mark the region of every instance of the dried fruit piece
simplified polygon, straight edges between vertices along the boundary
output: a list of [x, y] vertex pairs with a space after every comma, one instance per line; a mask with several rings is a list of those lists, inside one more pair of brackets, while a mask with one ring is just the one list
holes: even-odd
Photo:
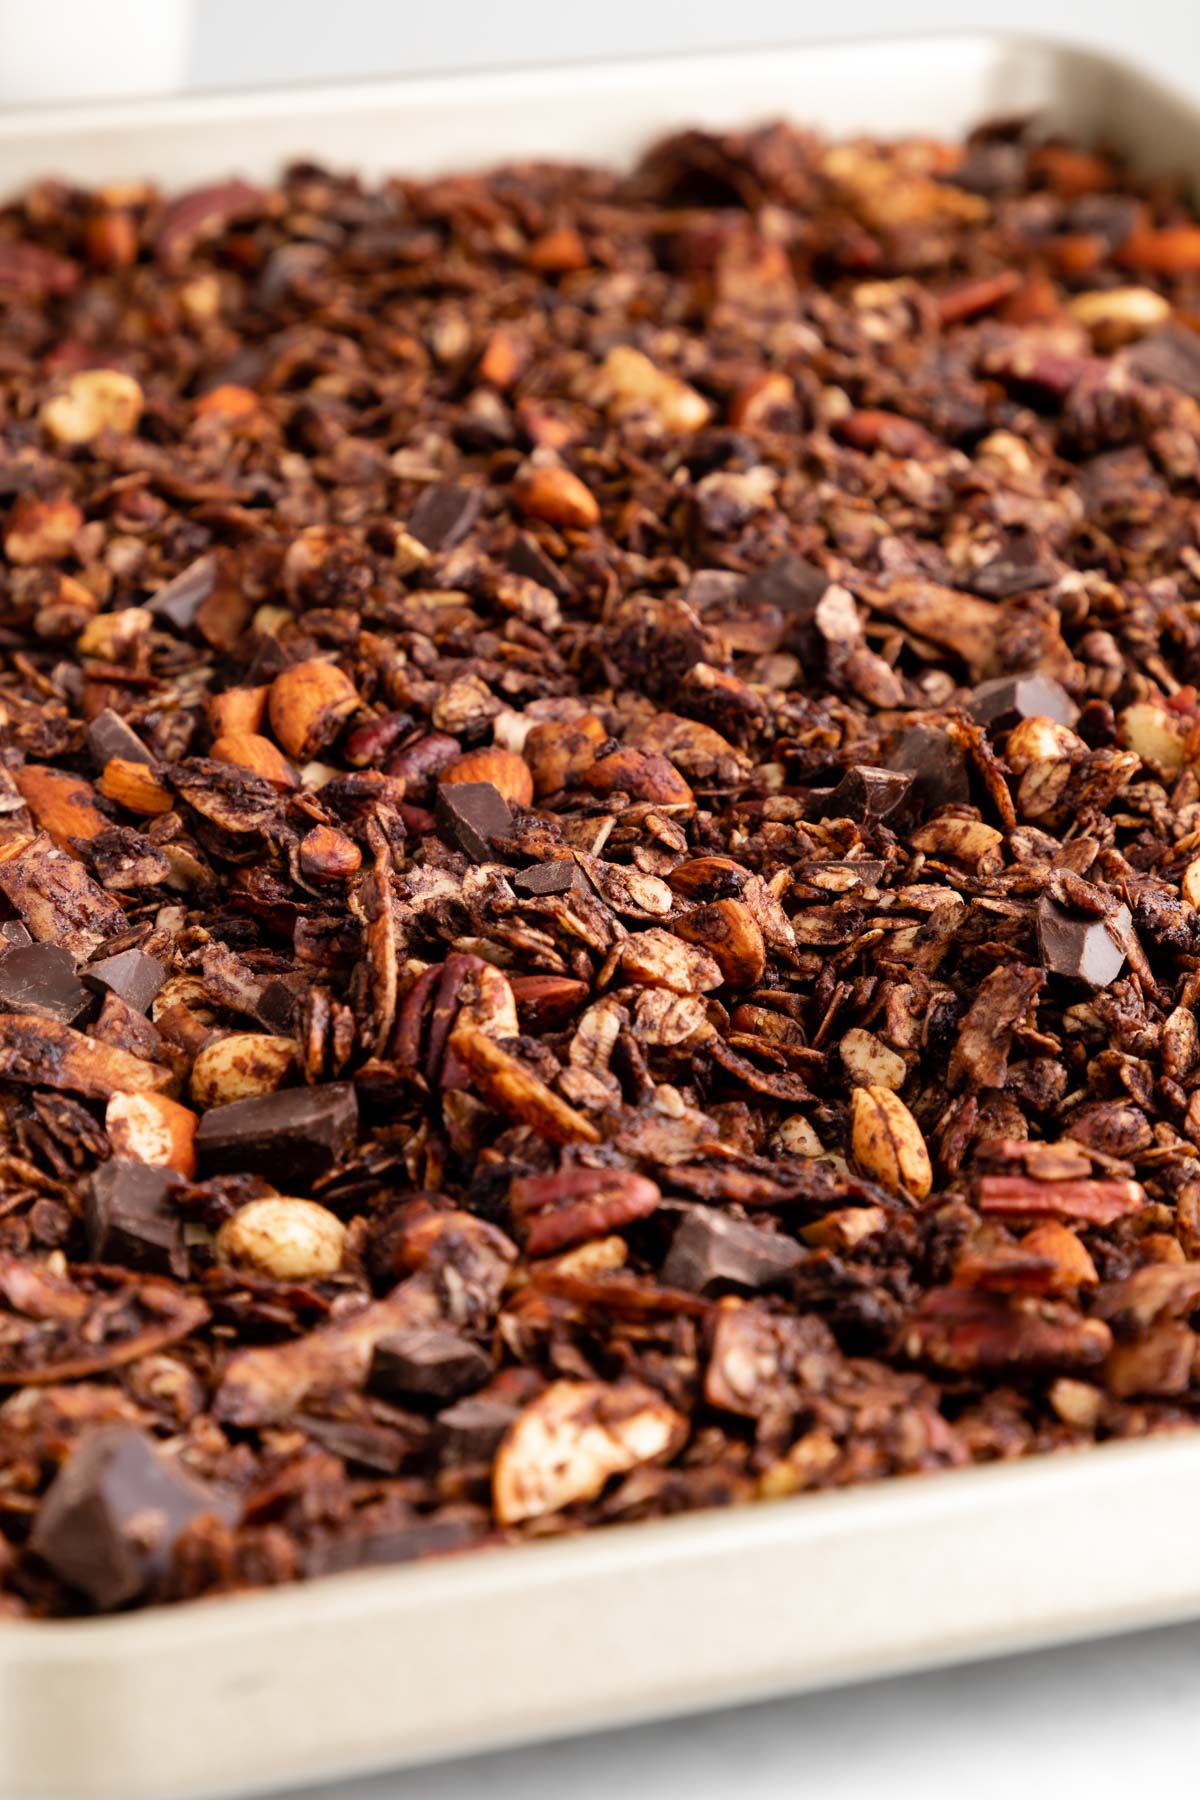
[[493, 1473], [493, 1504], [499, 1524], [510, 1525], [546, 1514], [597, 1495], [611, 1477], [646, 1463], [666, 1459], [676, 1453], [687, 1435], [686, 1422], [655, 1391], [634, 1380], [608, 1385], [596, 1382], [557, 1381], [524, 1409], [507, 1431], [496, 1455]]

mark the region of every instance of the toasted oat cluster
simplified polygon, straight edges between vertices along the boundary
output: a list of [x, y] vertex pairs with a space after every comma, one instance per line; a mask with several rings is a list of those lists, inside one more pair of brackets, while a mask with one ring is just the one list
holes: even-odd
[[790, 126], [662, 142], [629, 174], [548, 165], [374, 188], [305, 164], [272, 190], [231, 181], [178, 197], [43, 184], [0, 213], [0, 717], [0, 1589], [13, 1616], [104, 1610], [1188, 1426], [1200, 1408], [1200, 694], [1200, 227], [1170, 181], [1136, 182], [1112, 158], [1006, 124], [965, 143], [830, 144]]

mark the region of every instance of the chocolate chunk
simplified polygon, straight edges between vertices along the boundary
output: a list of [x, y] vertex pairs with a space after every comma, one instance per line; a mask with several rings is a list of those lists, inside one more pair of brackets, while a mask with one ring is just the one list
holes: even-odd
[[201, 607], [216, 589], [219, 571], [217, 558], [213, 555], [205, 555], [195, 561], [160, 589], [148, 603], [149, 609], [156, 617], [181, 633], [190, 630]]
[[115, 994], [136, 1012], [145, 1014], [166, 980], [166, 971], [162, 963], [143, 951], [134, 949], [88, 964], [81, 972], [83, 980], [98, 992]]
[[844, 818], [861, 822], [882, 822], [897, 813], [907, 799], [913, 784], [913, 775], [862, 764], [849, 769], [833, 791], [823, 799], [820, 810], [822, 816], [829, 818]]
[[560, 859], [539, 864], [518, 873], [512, 879], [513, 888], [519, 893], [531, 896], [558, 894], [574, 889], [587, 892], [590, 885], [574, 860]]
[[500, 791], [490, 782], [443, 784], [438, 790], [436, 805], [436, 821], [443, 834], [476, 862], [494, 861], [497, 855], [491, 840], [505, 838], [511, 831], [513, 816]]
[[1059, 569], [1053, 558], [1041, 550], [1036, 539], [1024, 534], [1013, 534], [1002, 550], [977, 569], [969, 584], [970, 590], [986, 599], [1001, 601], [1016, 595], [1049, 586], [1058, 578]]
[[749, 577], [744, 585], [743, 598], [747, 606], [769, 606], [777, 608], [786, 615], [798, 615], [805, 619], [811, 619], [821, 598], [832, 580], [816, 565], [797, 555], [789, 553]]
[[1125, 964], [1126, 955], [1116, 938], [1132, 929], [1132, 918], [1128, 907], [1122, 905], [1112, 920], [1062, 906], [1049, 895], [1043, 895], [1038, 904], [1037, 921], [1040, 952], [1043, 966], [1052, 973], [1080, 981], [1093, 988], [1104, 988], [1117, 978]]
[[455, 484], [442, 484], [426, 488], [416, 503], [408, 521], [407, 528], [410, 535], [435, 552], [450, 549], [462, 541], [471, 531], [482, 509], [482, 494], [480, 490]]
[[209, 1514], [233, 1524], [239, 1512], [233, 1501], [190, 1475], [178, 1462], [161, 1454], [148, 1434], [128, 1425], [111, 1425], [88, 1432], [64, 1464], [42, 1501], [33, 1529], [31, 1547], [61, 1580], [85, 1594], [97, 1608], [111, 1609], [137, 1598], [168, 1572], [175, 1544], [187, 1525]]
[[211, 1174], [246, 1172], [262, 1174], [287, 1193], [297, 1186], [304, 1188], [331, 1169], [339, 1159], [350, 1154], [355, 1142], [358, 1112], [354, 1087], [347, 1082], [287, 1090], [228, 1103], [211, 1109], [203, 1115], [194, 1142], [202, 1166]]
[[947, 732], [934, 727], [915, 726], [902, 732], [887, 755], [884, 767], [898, 773], [912, 774], [913, 780], [911, 794], [913, 805], [923, 811], [931, 811], [943, 805], [965, 803], [969, 798], [969, 780], [965, 755]]
[[707, 1207], [689, 1207], [675, 1232], [660, 1274], [664, 1285], [702, 1294], [729, 1288], [756, 1291], [784, 1282], [806, 1259], [806, 1252], [793, 1241]]
[[507, 565], [512, 572], [530, 579], [552, 591], [560, 600], [568, 597], [570, 589], [559, 567], [545, 555], [536, 541], [527, 534], [521, 533], [516, 536], [507, 553]]
[[112, 708], [104, 708], [88, 726], [87, 735], [89, 752], [97, 769], [102, 771], [113, 758], [153, 765], [156, 760], [152, 753], [128, 724]]
[[2, 954], [5, 945], [12, 947], [22, 947], [32, 944], [34, 940], [25, 925], [19, 920], [0, 921], [0, 954]]
[[52, 944], [32, 944], [10, 948], [0, 959], [0, 1011], [56, 1020], [65, 1025], [74, 1025], [94, 1007], [94, 997], [83, 985], [76, 973], [74, 960], [66, 950]]
[[184, 1278], [188, 1272], [181, 1215], [170, 1205], [169, 1196], [180, 1184], [179, 1178], [169, 1170], [145, 1163], [111, 1159], [93, 1173], [85, 1203], [85, 1218], [90, 1258], [96, 1262]]
[[368, 1383], [371, 1390], [383, 1396], [403, 1400], [410, 1398], [447, 1402], [480, 1388], [493, 1373], [491, 1359], [469, 1338], [452, 1329], [428, 1328], [394, 1333], [376, 1343]]
[[1063, 725], [1072, 725], [1077, 717], [1077, 709], [1070, 697], [1057, 681], [1041, 674], [1033, 673], [995, 678], [976, 687], [968, 697], [967, 712], [979, 723], [990, 728], [1007, 729], [1022, 719], [1032, 717], [1047, 717]]
[[478, 1394], [457, 1402], [438, 1414], [439, 1431], [446, 1459], [461, 1463], [489, 1462], [508, 1428], [519, 1415], [519, 1406], [484, 1394]]
[[314, 1539], [302, 1554], [303, 1573], [309, 1577], [404, 1562], [431, 1555], [466, 1548], [481, 1537], [481, 1523], [475, 1517], [450, 1515], [446, 1516], [414, 1516], [410, 1522], [379, 1526], [373, 1529], [354, 1528], [340, 1535], [322, 1534]]
[[1142, 380], [1173, 386], [1194, 399], [1200, 399], [1200, 337], [1191, 329], [1179, 325], [1169, 324], [1139, 340], [1125, 354], [1126, 365]]
[[283, 1036], [291, 1035], [303, 997], [289, 981], [281, 979], [271, 979], [264, 986], [254, 1011], [254, 1017], [269, 1029]]

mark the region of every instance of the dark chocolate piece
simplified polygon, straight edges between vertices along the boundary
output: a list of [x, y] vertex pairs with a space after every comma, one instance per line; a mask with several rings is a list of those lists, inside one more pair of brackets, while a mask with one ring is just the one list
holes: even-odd
[[447, 550], [458, 544], [470, 533], [482, 510], [483, 496], [479, 489], [449, 483], [427, 487], [417, 501], [408, 520], [407, 529], [410, 535], [435, 552]]
[[902, 732], [885, 758], [884, 766], [893, 772], [909, 774], [913, 777], [911, 795], [913, 806], [927, 813], [947, 804], [960, 804], [968, 801], [970, 792], [966, 759], [962, 750], [944, 730], [927, 726], [914, 726]]
[[988, 728], [1007, 729], [1022, 719], [1032, 717], [1047, 717], [1061, 724], [1072, 725], [1077, 717], [1077, 709], [1070, 697], [1057, 681], [1048, 676], [1033, 673], [995, 678], [976, 687], [968, 697], [967, 710], [972, 718]]
[[161, 962], [143, 951], [134, 949], [88, 964], [81, 972], [83, 980], [98, 991], [114, 993], [136, 1012], [145, 1014], [166, 980], [166, 970]]
[[89, 1252], [92, 1261], [184, 1278], [188, 1271], [182, 1216], [170, 1205], [169, 1196], [180, 1184], [180, 1178], [169, 1170], [145, 1163], [114, 1158], [100, 1165], [92, 1176], [84, 1206]]
[[820, 810], [825, 818], [844, 818], [860, 822], [883, 822], [898, 812], [908, 798], [913, 782], [912, 774], [898, 773], [886, 768], [863, 765], [850, 768], [833, 791], [823, 799]]
[[506, 558], [509, 569], [514, 573], [526, 577], [549, 589], [560, 599], [568, 598], [570, 589], [560, 569], [544, 553], [535, 540], [527, 534], [519, 533], [510, 545]]
[[76, 973], [74, 960], [65, 949], [47, 943], [13, 947], [0, 958], [0, 1012], [17, 1013], [73, 1025], [95, 1007], [94, 997], [82, 983]]
[[519, 1415], [520, 1408], [512, 1403], [495, 1398], [484, 1393], [463, 1399], [438, 1414], [438, 1424], [444, 1452], [448, 1460], [461, 1463], [489, 1462], [508, 1428]]
[[203, 1115], [195, 1138], [196, 1153], [204, 1170], [210, 1174], [244, 1172], [261, 1173], [286, 1192], [299, 1185], [303, 1190], [351, 1152], [355, 1142], [358, 1112], [354, 1087], [347, 1082], [280, 1091], [214, 1107]]
[[797, 555], [789, 553], [750, 576], [744, 585], [743, 599], [748, 607], [769, 606], [777, 608], [785, 614], [810, 620], [820, 600], [831, 583], [831, 578], [816, 565]]
[[61, 1580], [86, 1595], [98, 1609], [112, 1609], [137, 1598], [168, 1572], [175, 1544], [186, 1527], [207, 1514], [233, 1524], [239, 1511], [231, 1499], [193, 1477], [178, 1461], [162, 1455], [148, 1435], [131, 1425], [110, 1425], [88, 1432], [66, 1461], [44, 1497], [33, 1528], [31, 1547]]
[[31, 945], [35, 941], [26, 926], [19, 920], [0, 921], [0, 954], [3, 954], [4, 946], [21, 947]]
[[181, 633], [189, 631], [200, 608], [216, 589], [219, 571], [217, 559], [214, 555], [205, 555], [193, 562], [159, 590], [148, 603], [149, 610], [159, 619]]
[[491, 782], [442, 784], [438, 790], [436, 805], [436, 822], [444, 835], [476, 862], [495, 861], [496, 855], [492, 840], [505, 838], [512, 829], [513, 815], [499, 790]]
[[531, 896], [541, 896], [561, 893], [574, 889], [587, 892], [589, 885], [578, 865], [571, 859], [559, 859], [535, 865], [516, 874], [512, 879], [512, 885], [518, 893]]
[[285, 1036], [292, 1032], [303, 997], [289, 981], [282, 979], [271, 979], [265, 985], [259, 997], [253, 1016], [270, 1030]]
[[355, 1526], [337, 1535], [322, 1533], [305, 1549], [302, 1560], [303, 1572], [308, 1577], [345, 1572], [353, 1569], [382, 1566], [465, 1548], [480, 1539], [482, 1528], [479, 1518], [452, 1515], [446, 1516], [415, 1516], [408, 1523], [381, 1525], [373, 1529]]
[[401, 1400], [416, 1398], [444, 1403], [479, 1389], [493, 1373], [492, 1360], [469, 1338], [457, 1331], [433, 1327], [395, 1333], [379, 1341], [375, 1347], [368, 1384], [375, 1393]]
[[744, 1221], [733, 1219], [713, 1208], [697, 1206], [684, 1209], [685, 1214], [674, 1235], [659, 1276], [665, 1285], [701, 1294], [732, 1288], [755, 1292], [782, 1282], [806, 1260], [806, 1252], [793, 1241]]
[[157, 759], [124, 719], [111, 708], [104, 708], [90, 723], [87, 731], [88, 747], [95, 767], [101, 771], [114, 758], [153, 765]]
[[1080, 981], [1093, 988], [1104, 988], [1117, 978], [1125, 964], [1126, 954], [1114, 935], [1127, 933], [1133, 925], [1129, 907], [1122, 905], [1111, 921], [1102, 916], [1069, 909], [1061, 905], [1049, 895], [1043, 895], [1038, 904], [1037, 915], [1039, 946], [1043, 965], [1051, 973]]
[[1190, 328], [1174, 324], [1168, 324], [1134, 343], [1125, 354], [1126, 366], [1144, 381], [1168, 384], [1195, 399], [1200, 399], [1200, 336]]
[[1060, 571], [1054, 561], [1040, 549], [1037, 539], [1024, 534], [1014, 534], [1000, 551], [976, 571], [969, 584], [970, 590], [984, 598], [999, 601], [1051, 585], [1058, 577]]

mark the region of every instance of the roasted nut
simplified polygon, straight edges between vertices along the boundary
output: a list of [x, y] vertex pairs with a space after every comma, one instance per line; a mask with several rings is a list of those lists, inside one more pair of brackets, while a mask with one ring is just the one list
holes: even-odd
[[694, 807], [695, 801], [691, 788], [668, 758], [626, 747], [592, 762], [581, 777], [582, 785], [595, 794], [606, 795], [615, 792], [627, 793], [632, 798], [666, 806]]
[[1200, 909], [1200, 857], [1187, 865], [1181, 880], [1181, 893], [1184, 900], [1194, 908]]
[[849, 1078], [856, 1086], [883, 1087], [896, 1092], [903, 1086], [908, 1070], [903, 1057], [889, 1047], [873, 1033], [859, 1028], [852, 1028], [844, 1034], [838, 1048], [840, 1057]]
[[97, 788], [107, 799], [136, 814], [148, 817], [168, 813], [174, 805], [174, 794], [149, 764], [115, 756], [107, 761], [97, 783]]
[[519, 1177], [510, 1187], [510, 1207], [515, 1221], [524, 1231], [527, 1254], [534, 1257], [552, 1254], [595, 1238], [602, 1238], [657, 1211], [662, 1195], [656, 1183], [629, 1170], [576, 1168], [545, 1175]]
[[508, 1525], [556, 1511], [575, 1502], [596, 1496], [612, 1476], [674, 1454], [686, 1436], [686, 1422], [654, 1390], [633, 1381], [614, 1382], [556, 1381], [520, 1413], [503, 1438], [493, 1468], [493, 1502], [498, 1523]]
[[648, 357], [631, 347], [617, 346], [610, 350], [601, 368], [581, 385], [585, 399], [603, 408], [614, 422], [636, 422], [672, 435], [700, 431], [711, 418], [711, 408], [706, 399], [688, 384], [658, 369]]
[[131, 649], [153, 626], [153, 616], [146, 608], [129, 607], [113, 613], [104, 613], [91, 618], [80, 633], [76, 647], [80, 655], [89, 656], [116, 663], [125, 659]]
[[528, 465], [514, 480], [512, 492], [517, 507], [527, 517], [540, 520], [567, 529], [587, 529], [599, 523], [600, 509], [594, 496], [582, 481], [567, 468], [557, 465]]
[[1131, 341], [1165, 323], [1171, 316], [1170, 302], [1155, 290], [1144, 287], [1124, 287], [1086, 292], [1075, 296], [1067, 303], [1070, 314], [1102, 343], [1111, 345]]
[[1120, 742], [1145, 762], [1169, 771], [1182, 768], [1187, 760], [1188, 721], [1178, 714], [1149, 702], [1138, 702], [1124, 709], [1118, 720], [1118, 734]]
[[209, 754], [214, 762], [230, 764], [247, 770], [283, 790], [295, 789], [300, 785], [300, 777], [276, 745], [266, 738], [250, 731], [231, 730], [225, 732], [214, 740]]
[[850, 1151], [855, 1163], [862, 1172], [894, 1195], [925, 1199], [932, 1188], [932, 1170], [924, 1138], [911, 1113], [895, 1093], [887, 1087], [874, 1085], [854, 1089], [851, 1101]]
[[40, 764], [26, 764], [12, 770], [12, 778], [19, 793], [29, 808], [35, 822], [68, 855], [78, 855], [73, 840], [90, 840], [107, 827], [110, 821], [96, 804], [92, 785], [81, 777]]
[[249, 1201], [221, 1226], [214, 1241], [218, 1262], [275, 1280], [300, 1282], [322, 1279], [336, 1274], [342, 1265], [347, 1231], [339, 1218], [326, 1208], [307, 1199], [276, 1196]]
[[581, 236], [575, 228], [568, 226], [558, 226], [540, 236], [529, 246], [528, 259], [530, 266], [540, 272], [550, 274], [571, 273], [587, 267], [590, 260]]
[[136, 430], [145, 400], [142, 389], [133, 377], [118, 370], [101, 368], [81, 371], [68, 379], [63, 389], [43, 404], [40, 414], [41, 423], [58, 444], [71, 447], [90, 443], [104, 431], [127, 434]]
[[1045, 717], [1035, 716], [1021, 720], [1009, 733], [1004, 752], [1005, 760], [1014, 773], [1021, 774], [1038, 762], [1049, 761], [1074, 762], [1087, 754], [1087, 748], [1078, 735], [1065, 726]]
[[790, 377], [780, 371], [771, 371], [755, 378], [738, 389], [731, 400], [729, 408], [729, 423], [735, 429], [749, 431], [776, 429], [787, 422], [795, 407], [796, 399], [794, 385]]
[[195, 1105], [202, 1111], [243, 1099], [276, 1092], [286, 1084], [295, 1069], [297, 1054], [295, 1043], [290, 1039], [262, 1033], [234, 1033], [207, 1043], [195, 1058], [190, 1079], [190, 1092]]
[[531, 773], [535, 796], [544, 797], [575, 785], [595, 763], [597, 748], [606, 741], [607, 733], [601, 720], [592, 712], [570, 722], [547, 721], [533, 724], [524, 739], [521, 754]]
[[168, 1168], [188, 1179], [197, 1173], [194, 1141], [197, 1122], [196, 1113], [159, 1093], [138, 1092], [130, 1093], [118, 1092], [108, 1101], [105, 1113], [105, 1126], [114, 1156]]
[[480, 1095], [491, 1106], [520, 1123], [529, 1125], [537, 1134], [553, 1143], [599, 1142], [599, 1132], [584, 1115], [565, 1102], [520, 1061], [491, 1041], [485, 1032], [463, 1018], [450, 1036], [449, 1049], [469, 1072]]
[[532, 804], [534, 793], [533, 779], [528, 766], [521, 756], [498, 747], [491, 747], [464, 754], [449, 764], [441, 773], [439, 779], [443, 785], [483, 782], [489, 783], [499, 791], [510, 805], [526, 807]]
[[21, 494], [10, 512], [4, 540], [5, 554], [10, 562], [20, 565], [55, 562], [70, 554], [76, 535], [84, 524], [83, 514], [76, 504], [65, 497], [43, 500], [29, 494]]
[[208, 724], [215, 740], [236, 733], [259, 734], [265, 719], [269, 688], [265, 686], [227, 688], [209, 698], [207, 705]]
[[735, 899], [724, 899], [699, 907], [676, 921], [675, 933], [686, 941], [700, 946], [711, 954], [720, 968], [724, 982], [733, 987], [755, 986], [762, 979], [766, 965], [765, 946], [761, 930], [747, 906]]
[[268, 710], [272, 731], [288, 756], [303, 762], [332, 741], [358, 705], [358, 695], [348, 676], [334, 664], [314, 659], [296, 664], [281, 672], [272, 683], [268, 701]]
[[324, 883], [340, 882], [357, 873], [362, 863], [362, 854], [357, 844], [344, 833], [331, 826], [319, 824], [302, 839], [300, 847], [300, 860], [302, 871], [309, 880]]

